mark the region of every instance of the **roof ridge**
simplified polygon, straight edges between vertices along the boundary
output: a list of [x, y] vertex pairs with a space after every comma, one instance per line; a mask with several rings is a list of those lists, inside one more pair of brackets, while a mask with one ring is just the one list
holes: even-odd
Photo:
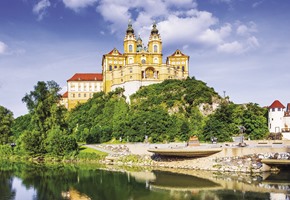
[[278, 100], [276, 100], [268, 107], [271, 108], [283, 108], [284, 110], [285, 106]]

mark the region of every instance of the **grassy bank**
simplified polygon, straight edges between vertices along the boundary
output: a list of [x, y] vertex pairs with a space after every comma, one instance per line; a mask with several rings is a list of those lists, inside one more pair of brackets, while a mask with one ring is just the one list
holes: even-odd
[[9, 146], [11, 145], [0, 145], [0, 155], [2, 159], [14, 161], [22, 161], [43, 162], [90, 162], [94, 163], [104, 159], [108, 154], [101, 151], [100, 151], [83, 146], [79, 146], [78, 152], [74, 152], [63, 156], [58, 156], [51, 154], [34, 154], [32, 155], [22, 151], [16, 148], [14, 149]]

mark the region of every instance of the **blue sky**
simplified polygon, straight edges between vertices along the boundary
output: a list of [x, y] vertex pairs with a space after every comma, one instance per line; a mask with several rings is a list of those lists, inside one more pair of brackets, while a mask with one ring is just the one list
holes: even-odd
[[115, 47], [123, 52], [123, 40], [129, 19], [132, 19], [133, 27], [136, 34], [140, 34], [143, 41], [147, 43], [152, 24], [155, 20], [163, 42], [163, 51], [164, 59], [178, 49], [190, 56], [190, 75], [205, 82], [222, 96], [224, 90], [234, 103], [244, 103], [253, 102], [263, 106], [269, 105], [276, 99], [280, 100], [284, 105], [290, 101], [290, 0], [141, 0], [0, 0], [0, 105], [4, 106], [12, 111], [15, 117], [28, 113], [26, 107], [21, 101], [24, 95], [32, 90], [38, 81], [55, 80], [65, 91], [66, 81], [76, 72], [101, 72], [101, 57]]

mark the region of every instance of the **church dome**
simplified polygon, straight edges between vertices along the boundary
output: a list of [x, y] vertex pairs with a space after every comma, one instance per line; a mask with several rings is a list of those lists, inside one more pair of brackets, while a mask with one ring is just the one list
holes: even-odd
[[129, 21], [128, 26], [126, 33], [129, 34], [130, 33], [134, 34], [134, 28], [133, 30], [131, 21]]
[[151, 31], [151, 34], [158, 34], [158, 29], [156, 27], [156, 22], [154, 22], [153, 25], [153, 27]]

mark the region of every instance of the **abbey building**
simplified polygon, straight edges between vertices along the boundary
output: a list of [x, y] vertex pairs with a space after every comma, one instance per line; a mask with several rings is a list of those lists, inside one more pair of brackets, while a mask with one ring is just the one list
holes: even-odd
[[163, 63], [162, 44], [162, 40], [155, 23], [153, 25], [147, 46], [143, 45], [142, 40], [140, 36], [136, 37], [132, 24], [129, 23], [124, 40], [124, 54], [120, 53], [117, 49], [113, 49], [110, 53], [104, 55], [102, 61], [103, 83], [105, 93], [119, 87], [125, 88], [125, 95], [129, 96], [137, 91], [141, 86], [145, 86], [156, 83], [159, 83], [167, 79], [184, 79], [188, 77], [189, 56], [183, 54], [180, 50], [176, 50], [172, 55], [167, 57], [166, 63]]
[[[92, 82], [87, 82], [89, 89], [91, 85], [97, 85], [93, 82], [102, 80], [101, 88], [99, 89], [106, 93], [120, 87], [125, 90], [124, 94], [127, 98], [141, 87], [156, 83], [159, 83], [167, 79], [186, 79], [189, 75], [188, 69], [189, 67], [189, 57], [177, 49], [174, 53], [166, 58], [166, 62], [163, 64], [162, 44], [162, 40], [156, 25], [154, 22], [149, 39], [148, 44], [144, 45], [140, 36], [136, 37], [131, 23], [129, 23], [126, 32], [123, 44], [123, 54], [115, 48], [107, 54], [103, 55], [102, 62], [102, 76], [95, 80], [94, 79], [90, 80]], [[70, 109], [77, 105], [78, 100], [70, 101], [70, 98], [77, 98], [82, 96], [81, 92], [85, 93], [83, 86], [78, 86], [83, 84], [81, 79], [74, 79], [74, 91], [69, 91], [72, 90], [69, 78], [68, 83], [67, 99], [63, 99], [67, 101], [67, 107]], [[82, 89], [82, 91], [77, 91], [78, 87]], [[91, 96], [90, 93], [85, 96]], [[72, 106], [69, 102], [73, 102]], [[85, 101], [79, 101], [80, 103]]]

